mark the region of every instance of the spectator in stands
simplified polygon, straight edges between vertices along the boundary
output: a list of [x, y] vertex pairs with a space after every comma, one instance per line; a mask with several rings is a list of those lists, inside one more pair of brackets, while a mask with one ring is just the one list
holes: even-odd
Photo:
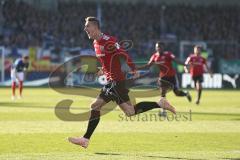
[[[164, 33], [170, 33], [176, 36], [178, 40], [227, 40], [240, 42], [240, 38], [238, 28], [240, 28], [239, 18], [240, 16], [240, 11], [237, 6], [203, 6], [177, 5], [165, 6], [164, 17], [161, 17], [161, 4], [154, 5], [142, 3], [130, 4], [122, 3], [122, 4], [103, 2], [102, 9], [103, 30], [110, 32], [109, 34], [115, 35], [121, 39], [131, 39], [134, 44], [135, 53], [138, 57], [147, 54], [143, 51], [149, 52], [148, 48], [141, 49], [146, 44], [158, 39], [162, 35], [161, 28], [160, 19], [164, 19], [162, 23], [164, 23]], [[25, 48], [31, 45], [38, 45], [42, 47], [57, 46], [68, 47], [80, 46], [84, 48], [90, 48], [88, 40], [82, 29], [84, 18], [88, 15], [97, 15], [97, 4], [93, 2], [84, 1], [80, 3], [74, 2], [59, 2], [57, 11], [49, 11], [37, 9], [26, 3], [13, 0], [7, 0], [2, 7], [2, 43], [6, 46], [11, 46], [15, 45], [20, 48]]]

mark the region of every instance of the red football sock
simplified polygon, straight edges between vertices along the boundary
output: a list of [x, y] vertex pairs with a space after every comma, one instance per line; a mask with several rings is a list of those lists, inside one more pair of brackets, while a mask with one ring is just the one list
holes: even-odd
[[23, 81], [19, 81], [19, 93], [21, 97], [22, 95], [23, 85]]
[[15, 96], [16, 83], [17, 82], [12, 82], [12, 96]]

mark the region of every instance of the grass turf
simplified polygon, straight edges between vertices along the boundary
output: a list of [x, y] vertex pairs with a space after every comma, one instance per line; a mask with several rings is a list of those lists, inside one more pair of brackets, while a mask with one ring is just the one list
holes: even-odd
[[[71, 112], [76, 113], [86, 112], [90, 103], [94, 99], [87, 97], [79, 96], [63, 95], [46, 88], [41, 89], [37, 88], [26, 88], [24, 91], [24, 99], [14, 101], [10, 100], [11, 90], [4, 88], [0, 88], [0, 159], [62, 159], [145, 159], [192, 159], [196, 160], [229, 159], [240, 159], [240, 98], [240, 91], [234, 91], [219, 90], [211, 91], [204, 91], [201, 104], [198, 106], [193, 103], [188, 103], [186, 99], [177, 97], [170, 92], [168, 98], [171, 103], [176, 106], [178, 113], [178, 118], [174, 118], [170, 113], [168, 119], [159, 119], [157, 115], [158, 111], [153, 110], [138, 117], [126, 118], [118, 108], [103, 116], [97, 129], [92, 138], [88, 149], [83, 149], [67, 142], [66, 138], [69, 136], [79, 136], [83, 134], [87, 125], [87, 121], [79, 122], [72, 121], [68, 122], [59, 120], [54, 113], [54, 108], [58, 102], [64, 99], [73, 99], [74, 101]], [[149, 98], [140, 98], [136, 101], [149, 100], [157, 101], [158, 97], [153, 97]], [[193, 98], [196, 98], [196, 93], [192, 90]]]

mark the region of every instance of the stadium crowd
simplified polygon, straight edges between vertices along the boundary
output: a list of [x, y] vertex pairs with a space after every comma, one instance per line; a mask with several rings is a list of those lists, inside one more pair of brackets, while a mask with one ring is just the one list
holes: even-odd
[[[160, 4], [152, 5], [147, 5], [143, 3], [131, 4], [104, 3], [101, 3], [103, 30], [112, 35], [116, 35], [120, 39], [129, 39], [133, 40], [134, 46], [132, 51], [139, 57], [143, 57], [148, 53], [142, 52], [144, 48], [149, 48], [153, 47], [153, 41], [158, 40], [161, 35], [169, 35], [176, 40], [223, 40], [240, 42], [240, 36], [238, 28], [240, 28], [240, 11], [237, 6], [202, 6], [178, 5], [164, 6]], [[37, 9], [30, 5], [23, 2], [16, 2], [13, 0], [8, 0], [1, 6], [0, 31], [0, 44], [9, 47], [14, 47], [25, 48], [29, 46], [36, 46], [47, 47], [52, 46], [69, 47], [80, 46], [84, 48], [92, 47], [88, 39], [83, 30], [84, 20], [86, 16], [97, 14], [97, 4], [92, 2], [70, 3], [59, 3], [57, 8], [49, 11]]]

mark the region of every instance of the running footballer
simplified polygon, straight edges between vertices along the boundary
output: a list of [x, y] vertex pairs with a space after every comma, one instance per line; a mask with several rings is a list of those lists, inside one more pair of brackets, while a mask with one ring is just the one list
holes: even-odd
[[74, 144], [79, 145], [85, 148], [88, 148], [89, 141], [100, 120], [100, 112], [102, 107], [106, 104], [111, 101], [115, 101], [127, 116], [132, 116], [156, 108], [162, 108], [170, 111], [175, 113], [175, 108], [167, 102], [165, 98], [161, 98], [159, 102], [141, 102], [134, 105], [131, 104], [128, 94], [129, 91], [126, 87], [124, 74], [121, 69], [120, 57], [124, 57], [127, 63], [132, 70], [135, 74], [135, 77], [138, 77], [138, 73], [135, 68], [135, 66], [125, 50], [119, 45], [116, 38], [112, 36], [102, 33], [100, 28], [100, 24], [98, 19], [94, 17], [87, 17], [85, 20], [85, 27], [84, 29], [90, 39], [94, 40], [93, 43], [96, 55], [100, 62], [102, 66], [103, 70], [103, 74], [105, 74], [107, 78], [108, 84], [103, 87], [100, 93], [96, 99], [91, 105], [91, 113], [88, 124], [87, 129], [85, 133], [82, 137], [69, 137], [69, 141]]

